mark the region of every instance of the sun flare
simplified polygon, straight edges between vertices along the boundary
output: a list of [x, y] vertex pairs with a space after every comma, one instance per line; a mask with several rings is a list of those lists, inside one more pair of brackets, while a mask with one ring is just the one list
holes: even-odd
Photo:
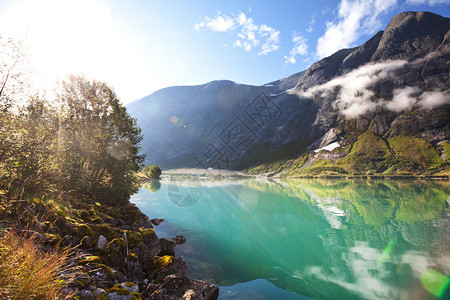
[[128, 79], [118, 78], [118, 73], [127, 74], [136, 74], [136, 66], [139, 66], [139, 54], [136, 46], [131, 40], [115, 23], [110, 7], [105, 2], [94, 0], [50, 0], [38, 1], [26, 0], [16, 2], [7, 8], [0, 17], [0, 28], [3, 28], [2, 35], [24, 41], [32, 70], [35, 84], [45, 89], [51, 89], [56, 80], [63, 78], [69, 73], [80, 74], [103, 81], [115, 86], [120, 80], [123, 86], [133, 87], [133, 76]]

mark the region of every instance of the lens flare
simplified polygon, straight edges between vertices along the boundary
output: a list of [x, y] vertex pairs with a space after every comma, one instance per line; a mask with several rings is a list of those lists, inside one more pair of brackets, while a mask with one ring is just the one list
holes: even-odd
[[437, 271], [432, 269], [429, 269], [421, 275], [420, 279], [424, 288], [430, 293], [439, 298], [441, 298], [446, 290], [450, 283], [450, 278], [443, 274]]
[[392, 252], [395, 245], [395, 241], [393, 238], [392, 241], [391, 239], [381, 255], [377, 262], [377, 265], [379, 265], [387, 261], [391, 255]]

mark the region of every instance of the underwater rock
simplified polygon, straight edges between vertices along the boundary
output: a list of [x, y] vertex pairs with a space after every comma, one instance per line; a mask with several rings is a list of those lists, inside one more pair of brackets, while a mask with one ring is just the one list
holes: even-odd
[[186, 242], [186, 238], [182, 235], [179, 235], [174, 238], [172, 238], [172, 240], [176, 245], [180, 245], [185, 243]]

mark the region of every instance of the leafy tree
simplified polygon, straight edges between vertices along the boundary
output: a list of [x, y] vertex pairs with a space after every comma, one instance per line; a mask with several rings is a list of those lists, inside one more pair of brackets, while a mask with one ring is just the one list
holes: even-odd
[[160, 179], [162, 172], [160, 168], [156, 163], [154, 166], [148, 165], [143, 170], [146, 176], [153, 179]]
[[136, 126], [136, 121], [130, 117], [112, 89], [104, 83], [96, 81], [89, 81], [79, 76], [70, 76], [67, 81], [62, 82], [62, 88], [58, 97], [60, 105], [60, 123], [57, 152], [58, 162], [61, 169], [61, 188], [68, 190], [72, 189], [84, 195], [99, 196], [111, 202], [119, 202], [123, 200], [127, 200], [130, 194], [137, 190], [137, 181], [134, 175], [142, 166], [144, 156], [139, 154], [140, 144], [142, 137], [140, 128]]
[[29, 193], [35, 193], [40, 192], [46, 188], [58, 178], [56, 166], [54, 162], [54, 157], [57, 127], [57, 119], [53, 108], [51, 108], [45, 99], [37, 97], [38, 98], [31, 98], [25, 107], [21, 107], [16, 115], [14, 119], [16, 135], [8, 157], [10, 180], [10, 192], [18, 193], [22, 190]]
[[57, 96], [57, 101], [49, 102], [32, 87], [27, 68], [27, 61], [20, 44], [0, 37], [0, 114], [0, 194], [4, 192], [11, 196], [26, 193], [34, 195], [47, 189], [63, 191], [75, 191], [80, 195], [92, 196], [111, 202], [120, 202], [128, 199], [129, 195], [137, 190], [138, 185], [134, 175], [142, 166], [144, 157], [138, 153], [142, 136], [135, 120], [130, 117], [112, 89], [104, 83], [96, 81], [89, 81], [79, 76], [71, 76], [61, 83], [61, 88]]
[[45, 99], [33, 90], [29, 84], [29, 72], [27, 72], [27, 61], [20, 44], [9, 39], [0, 38], [0, 56], [1, 60], [0, 67], [0, 189], [11, 195], [15, 195], [25, 192], [33, 192], [42, 189], [48, 176], [47, 167], [52, 165], [47, 163], [51, 157], [50, 152], [54, 142], [55, 116]]

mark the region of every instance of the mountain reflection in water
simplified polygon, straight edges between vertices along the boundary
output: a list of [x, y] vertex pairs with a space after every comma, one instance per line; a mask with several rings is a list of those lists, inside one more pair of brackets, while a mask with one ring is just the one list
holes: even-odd
[[222, 286], [219, 299], [245, 299], [245, 293], [252, 293], [252, 299], [305, 299], [309, 298], [326, 299], [423, 299], [432, 297], [449, 298], [450, 252], [450, 183], [446, 181], [392, 180], [331, 180], [319, 179], [273, 180], [249, 180], [235, 181], [163, 181], [159, 190], [153, 193], [143, 188], [130, 200], [151, 218], [163, 218], [167, 220], [155, 229], [159, 237], [171, 237], [181, 234], [187, 238], [187, 243], [176, 247], [176, 256], [183, 256], [188, 263], [190, 276], [216, 283]]

